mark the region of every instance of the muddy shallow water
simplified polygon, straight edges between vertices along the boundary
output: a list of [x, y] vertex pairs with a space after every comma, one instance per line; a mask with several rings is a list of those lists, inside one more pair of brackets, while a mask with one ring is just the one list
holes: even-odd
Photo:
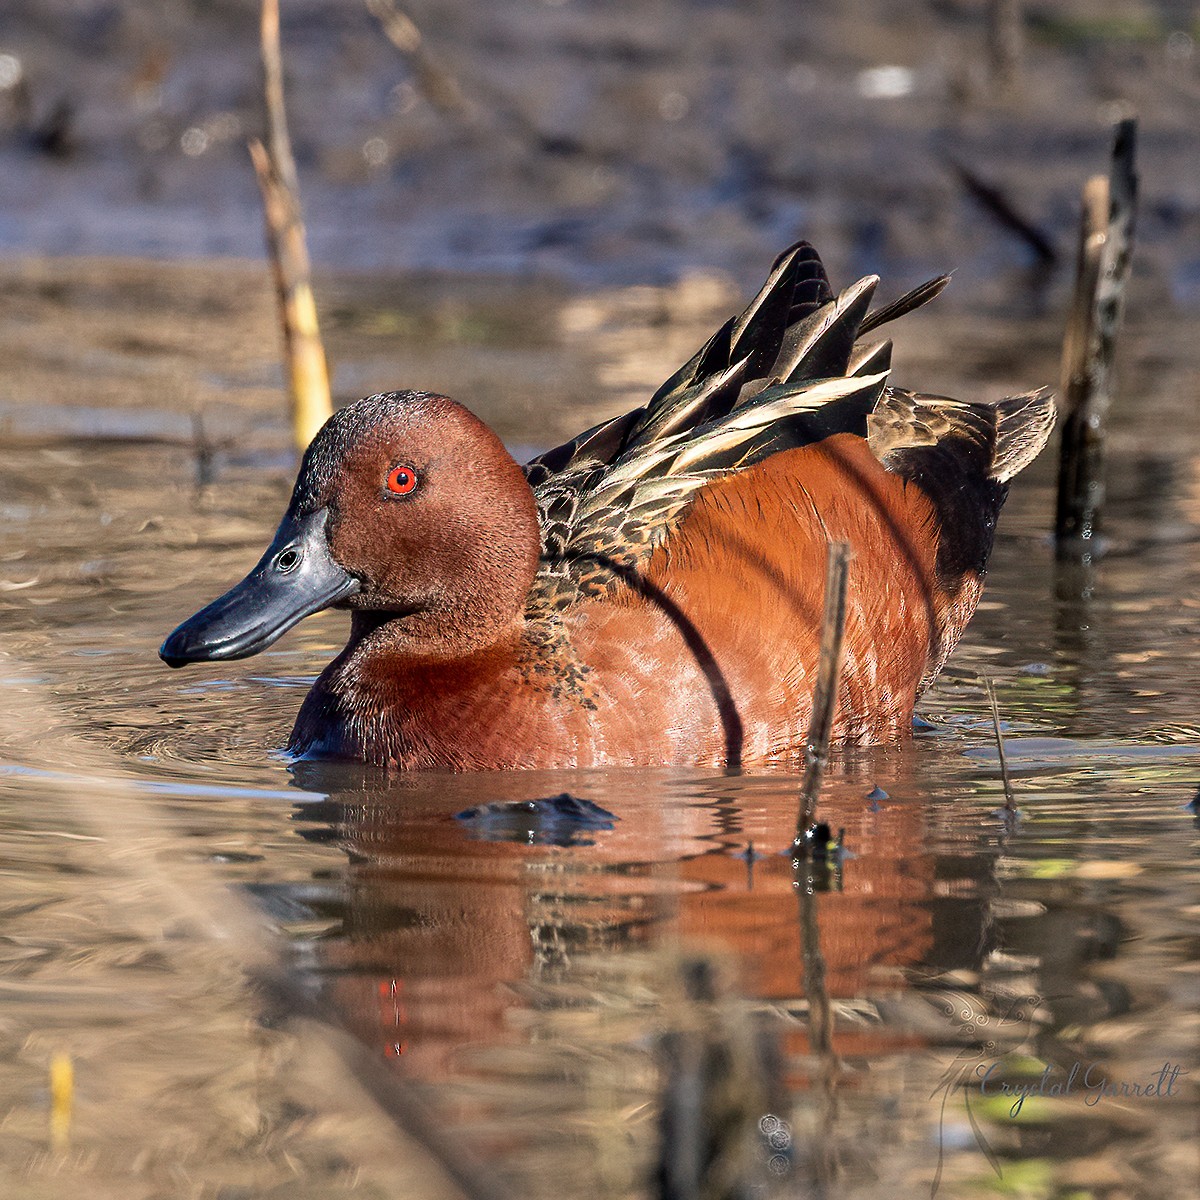
[[[784, 850], [794, 825], [796, 777], [687, 771], [382, 776], [286, 761], [277, 753], [307, 685], [341, 643], [343, 617], [322, 614], [252, 661], [168, 672], [154, 653], [166, 630], [245, 571], [271, 535], [292, 479], [270, 301], [256, 268], [67, 261], [5, 265], [0, 483], [0, 860], [3, 864], [0, 1045], [13, 1067], [0, 1086], [0, 1171], [11, 1195], [55, 1196], [66, 1179], [96, 1195], [436, 1194], [427, 1176], [403, 1179], [378, 1159], [379, 1141], [330, 1111], [321, 1077], [285, 1084], [288, 1044], [255, 1024], [259, 1006], [190, 926], [161, 908], [162, 878], [197, 870], [264, 916], [293, 983], [427, 1098], [442, 1132], [522, 1196], [644, 1194], [674, 1102], [696, 1081], [686, 1048], [699, 1027], [738, 1050], [700, 1070], [718, 1126], [748, 1110], [758, 1132], [723, 1152], [746, 1156], [753, 1194], [847, 1196], [938, 1195], [1186, 1196], [1193, 1185], [1200, 916], [1194, 798], [1200, 778], [1195, 689], [1200, 673], [1200, 434], [1184, 312], [1168, 335], [1135, 296], [1123, 349], [1125, 385], [1114, 430], [1107, 556], [1087, 570], [1057, 570], [1046, 538], [1053, 466], [1044, 460], [1018, 480], [1004, 515], [984, 602], [948, 668], [920, 706], [924, 726], [908, 745], [856, 752], [833, 767], [821, 809], [851, 850], [841, 867], [795, 876]], [[737, 299], [725, 276], [695, 275], [674, 286], [575, 293], [560, 284], [460, 278], [328, 279], [321, 284], [339, 393], [346, 397], [392, 385], [438, 386], [477, 408], [517, 450], [533, 449], [638, 399], [685, 356]], [[897, 382], [986, 396], [1055, 380], [1057, 322], [1023, 315], [967, 316], [953, 310], [911, 318], [899, 334]], [[77, 1083], [69, 1145], [48, 1146], [47, 1064], [56, 1052], [73, 1058]], [[981, 674], [996, 680], [1020, 819], [1009, 823]], [[698, 954], [710, 955], [717, 1001], [695, 999]], [[1013, 1089], [1045, 1081], [1013, 1118]], [[141, 843], [135, 814], [160, 822]]]

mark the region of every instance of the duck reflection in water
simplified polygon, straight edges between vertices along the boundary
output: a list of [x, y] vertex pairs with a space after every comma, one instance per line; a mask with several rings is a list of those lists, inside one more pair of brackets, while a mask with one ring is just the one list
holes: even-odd
[[[564, 1130], [571, 1130], [572, 1163], [608, 1161], [604, 1130], [621, 1125], [620, 1144], [653, 1153], [653, 1126], [632, 1127], [663, 1099], [662, 1049], [690, 1019], [675, 965], [694, 951], [719, 964], [735, 984], [724, 996], [783, 1068], [764, 1074], [760, 1094], [777, 1087], [774, 1111], [821, 1120], [843, 1107], [847, 1121], [828, 1119], [819, 1138], [797, 1142], [795, 1171], [818, 1176], [817, 1144], [871, 1176], [904, 1146], [938, 1137], [941, 1094], [970, 1084], [970, 1068], [1017, 1048], [1048, 1058], [1079, 1057], [1063, 1030], [1128, 1009], [1129, 996], [1116, 986], [1092, 987], [1083, 964], [1117, 949], [1120, 931], [1113, 918], [1090, 904], [1013, 905], [996, 868], [1005, 852], [1003, 824], [953, 786], [932, 794], [923, 756], [878, 754], [843, 760], [826, 779], [821, 816], [845, 830], [850, 853], [828, 892], [809, 888], [787, 853], [795, 826], [795, 779], [666, 770], [391, 775], [343, 764], [296, 763], [296, 783], [325, 799], [296, 806], [301, 836], [340, 847], [350, 859], [343, 877], [314, 901], [312, 880], [295, 897], [339, 919], [341, 926], [306, 945], [301, 968], [326, 1009], [410, 1080], [435, 1084], [438, 1108], [513, 1170], [525, 1171], [537, 1146], [548, 1178], [561, 1178]], [[933, 772], [942, 777], [962, 756], [930, 746]], [[879, 1104], [915, 1099], [881, 1121]], [[882, 765], [888, 796], [872, 793]], [[872, 1121], [872, 1138], [862, 1142], [860, 1118]], [[1012, 988], [1033, 1004], [1012, 1005]]]
[[[298, 763], [293, 769], [307, 790], [330, 791], [326, 800], [297, 807], [302, 835], [344, 847], [351, 859], [339, 908], [343, 928], [315, 946], [329, 1001], [363, 1040], [405, 1060], [421, 1077], [436, 1078], [453, 1070], [464, 1048], [520, 1039], [513, 1012], [527, 1004], [527, 986], [568, 982], [577, 957], [616, 956], [686, 945], [716, 951], [741, 964], [739, 986], [752, 998], [803, 1008], [805, 983], [797, 881], [787, 848], [794, 830], [794, 783], [786, 777], [739, 778], [674, 772], [548, 772], [370, 777], [341, 764]], [[904, 987], [904, 971], [977, 965], [986, 949], [983, 896], [993, 859], [928, 853], [928, 813], [921, 803], [868, 804], [869, 782], [848, 768], [829, 780], [822, 814], [845, 831], [854, 856], [843, 866], [840, 888], [819, 896], [817, 922], [829, 996], [846, 999]], [[846, 1029], [834, 1035], [838, 1053], [853, 1054], [904, 1042], [908, 1033]], [[787, 1049], [795, 1055], [807, 1048], [802, 1026], [792, 1022]], [[938, 883], [944, 875], [956, 881], [950, 895]]]

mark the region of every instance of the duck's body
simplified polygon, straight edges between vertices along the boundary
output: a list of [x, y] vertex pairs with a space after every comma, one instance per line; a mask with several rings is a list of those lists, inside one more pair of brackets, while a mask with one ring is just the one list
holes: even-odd
[[[849, 593], [847, 646], [835, 739], [846, 742], [893, 741], [908, 729], [920, 683], [934, 674], [972, 612], [981, 587], [978, 573], [965, 574], [949, 591], [938, 578], [935, 546], [923, 533], [937, 525], [933, 506], [923, 492], [884, 470], [861, 439], [843, 433], [812, 447], [787, 451], [705, 488], [670, 541], [656, 549], [639, 578], [559, 613], [542, 614], [476, 654], [446, 660], [409, 658], [393, 648], [388, 625], [359, 620], [351, 643], [319, 679], [301, 710], [291, 741], [292, 750], [390, 762], [403, 767], [472, 768], [656, 763], [749, 764], [794, 760], [804, 744], [819, 648], [826, 538], [845, 541], [855, 548]], [[786, 547], [789, 553], [766, 555], [763, 546]]]
[[332, 603], [354, 609], [350, 642], [313, 687], [297, 719], [289, 748], [297, 754], [344, 756], [395, 767], [464, 769], [658, 764], [743, 765], [796, 762], [802, 756], [818, 655], [827, 545], [842, 540], [852, 548], [846, 645], [834, 739], [844, 744], [896, 740], [909, 730], [914, 702], [952, 650], [975, 606], [1007, 480], [1038, 452], [1053, 422], [1052, 402], [1043, 395], [975, 405], [886, 389], [887, 345], [855, 354], [859, 326], [880, 324], [941, 290], [929, 286], [875, 317], [865, 317], [873, 280], [833, 299], [814, 251], [802, 244], [781, 257], [765, 289], [641, 410], [613, 419], [520, 470], [482, 423], [446, 398], [406, 392], [370, 398], [337, 413], [309, 449], [281, 534], [248, 580], [173, 633], [162, 654], [171, 663], [254, 653], [305, 614]]

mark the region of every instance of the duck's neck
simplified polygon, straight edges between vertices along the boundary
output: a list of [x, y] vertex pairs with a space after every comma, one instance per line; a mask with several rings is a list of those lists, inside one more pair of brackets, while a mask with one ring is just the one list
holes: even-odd
[[384, 656], [391, 662], [405, 661], [424, 664], [469, 659], [497, 644], [506, 643], [519, 636], [522, 621], [515, 611], [486, 613], [486, 618], [455, 603], [403, 611], [359, 609], [352, 612], [350, 636], [344, 654], [374, 657]]
[[484, 704], [508, 693], [525, 649], [521, 624], [517, 621], [486, 645], [435, 637], [436, 622], [421, 619], [426, 615], [354, 612], [350, 638], [345, 649], [323, 672], [301, 708], [289, 745], [293, 753], [360, 757], [383, 766], [470, 766], [471, 740], [477, 736], [475, 721], [468, 718]]

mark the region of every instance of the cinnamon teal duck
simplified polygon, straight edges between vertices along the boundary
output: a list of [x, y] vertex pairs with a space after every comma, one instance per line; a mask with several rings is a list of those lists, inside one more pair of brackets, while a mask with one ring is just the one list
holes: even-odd
[[935, 297], [947, 278], [931, 281], [882, 309], [869, 311], [876, 278], [865, 278], [835, 297], [816, 251], [802, 242], [781, 254], [760, 293], [640, 408], [607, 421], [520, 467], [488, 427], [454, 400], [427, 392], [395, 391], [354, 402], [331, 417], [305, 453], [289, 506], [271, 546], [245, 579], [172, 632], [159, 653], [172, 666], [255, 655], [307, 615], [332, 606], [351, 611], [350, 641], [314, 684], [300, 711], [288, 747], [295, 755], [348, 757], [390, 767], [467, 769], [670, 764], [721, 766], [799, 763], [802, 757], [818, 656], [827, 545], [842, 540], [852, 548], [844, 658], [833, 737], [836, 744], [897, 740], [910, 731], [914, 703], [942, 666], [976, 606], [1007, 484], [1044, 446], [1054, 421], [1053, 399], [1044, 391], [987, 404], [918, 394], [889, 386], [890, 342], [861, 345], [863, 336]]

